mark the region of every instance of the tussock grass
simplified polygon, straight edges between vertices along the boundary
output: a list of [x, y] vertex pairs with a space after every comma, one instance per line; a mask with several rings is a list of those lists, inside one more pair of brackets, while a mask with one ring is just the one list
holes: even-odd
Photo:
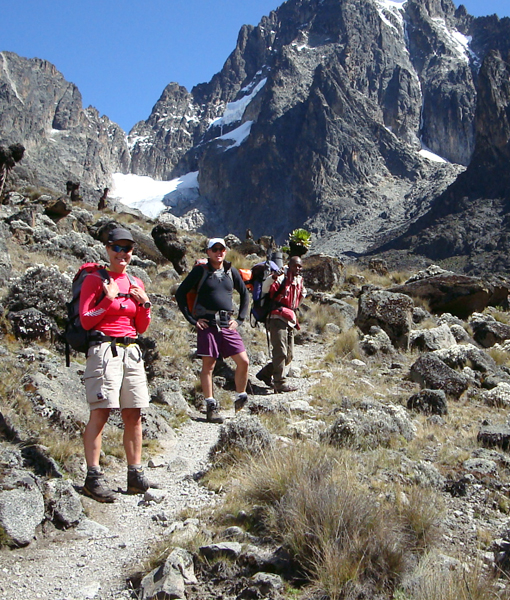
[[310, 579], [313, 587], [326, 598], [337, 599], [346, 598], [349, 590], [364, 588], [369, 593], [377, 592], [392, 593], [407, 570], [409, 553], [423, 551], [433, 538], [431, 532], [437, 521], [433, 503], [418, 492], [406, 492], [406, 502], [387, 501], [360, 483], [359, 468], [352, 453], [304, 444], [294, 447], [265, 454], [261, 460], [246, 462], [230, 501], [244, 502], [257, 508], [260, 529], [270, 534], [290, 551], [296, 562], [296, 568]]
[[342, 332], [336, 336], [332, 345], [329, 349], [324, 358], [326, 362], [337, 362], [346, 359], [362, 359], [363, 355], [359, 346], [359, 335], [356, 328], [352, 328]]
[[339, 310], [332, 305], [324, 304], [312, 304], [309, 310], [301, 314], [301, 318], [300, 320], [309, 331], [313, 331], [320, 334], [324, 333], [326, 325], [329, 323], [335, 324], [342, 329], [345, 329], [344, 319]]
[[426, 556], [419, 568], [415, 583], [408, 593], [395, 596], [407, 600], [507, 600], [510, 596], [510, 591], [502, 586], [495, 575], [484, 570], [481, 564], [477, 562], [469, 568], [460, 560], [450, 566], [435, 562], [432, 557]]

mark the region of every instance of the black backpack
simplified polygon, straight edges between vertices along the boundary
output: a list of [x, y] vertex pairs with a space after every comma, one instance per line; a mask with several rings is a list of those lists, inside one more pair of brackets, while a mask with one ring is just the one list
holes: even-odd
[[277, 272], [281, 269], [276, 263], [271, 260], [267, 260], [257, 264], [252, 267], [252, 276], [250, 282], [252, 289], [252, 304], [250, 314], [250, 322], [252, 327], [256, 327], [259, 323], [265, 323], [271, 311], [276, 307], [277, 303], [269, 297], [269, 294], [262, 293], [262, 285], [266, 278], [273, 272]]

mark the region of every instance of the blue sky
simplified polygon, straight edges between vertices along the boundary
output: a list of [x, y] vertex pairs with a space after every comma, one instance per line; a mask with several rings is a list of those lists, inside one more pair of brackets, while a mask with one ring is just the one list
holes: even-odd
[[[257, 25], [262, 16], [277, 8], [282, 0], [123, 0], [16, 0], [2, 5], [0, 51], [11, 51], [28, 58], [38, 57], [52, 62], [66, 79], [76, 84], [82, 94], [84, 106], [92, 105], [127, 131], [139, 120], [147, 118], [166, 85], [174, 80], [189, 90], [195, 85], [208, 80], [219, 70], [235, 46], [240, 27], [244, 24]], [[510, 2], [506, 0], [463, 0], [469, 14], [476, 16], [491, 14], [510, 17]]]

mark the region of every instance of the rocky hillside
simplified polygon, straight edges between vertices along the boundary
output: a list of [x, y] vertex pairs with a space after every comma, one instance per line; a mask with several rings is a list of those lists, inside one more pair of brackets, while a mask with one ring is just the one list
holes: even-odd
[[[215, 373], [215, 393], [227, 418], [222, 428], [203, 422], [200, 392], [196, 385], [200, 363], [193, 358], [195, 335], [180, 316], [170, 290], [181, 277], [161, 252], [185, 248], [188, 265], [200, 252], [203, 239], [142, 218], [134, 212], [95, 211], [93, 205], [77, 201], [67, 215], [55, 215], [50, 194], [35, 198], [10, 192], [0, 210], [1, 277], [0, 426], [0, 591], [5, 599], [160, 598], [165, 594], [188, 600], [255, 598], [326, 598], [432, 600], [465, 597], [508, 600], [510, 436], [506, 413], [510, 402], [510, 322], [507, 311], [510, 282], [502, 277], [469, 277], [432, 266], [417, 273], [389, 273], [383, 260], [372, 260], [368, 269], [344, 267], [332, 257], [304, 256], [304, 275], [309, 294], [301, 311], [296, 356], [290, 376], [298, 391], [279, 395], [256, 379], [257, 370], [267, 361], [266, 337], [260, 329], [242, 328], [251, 364], [248, 405], [237, 417], [232, 410], [232, 371], [227, 363]], [[152, 404], [144, 416], [145, 460], [151, 479], [164, 486], [142, 497], [123, 495], [125, 468], [120, 446], [120, 419], [114, 414], [105, 434], [102, 466], [119, 486], [118, 503], [100, 506], [79, 494], [84, 474], [81, 434], [88, 415], [83, 397], [83, 356], [75, 355], [67, 369], [60, 331], [73, 275], [81, 261], [105, 260], [101, 233], [115, 221], [131, 229], [138, 247], [130, 269], [144, 281], [154, 306], [151, 326], [143, 340]], [[241, 242], [230, 235], [231, 258], [246, 267], [261, 259], [253, 251], [264, 252], [251, 240]]]

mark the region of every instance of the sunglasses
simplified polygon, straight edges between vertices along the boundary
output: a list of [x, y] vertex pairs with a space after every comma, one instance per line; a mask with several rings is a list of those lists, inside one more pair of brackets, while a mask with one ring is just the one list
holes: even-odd
[[117, 253], [122, 251], [126, 253], [129, 253], [133, 251], [134, 246], [130, 245], [126, 245], [124, 246], [117, 244], [111, 244], [110, 247], [113, 251]]
[[223, 246], [213, 246], [211, 249], [211, 251], [215, 253], [218, 252], [222, 252], [226, 250]]

